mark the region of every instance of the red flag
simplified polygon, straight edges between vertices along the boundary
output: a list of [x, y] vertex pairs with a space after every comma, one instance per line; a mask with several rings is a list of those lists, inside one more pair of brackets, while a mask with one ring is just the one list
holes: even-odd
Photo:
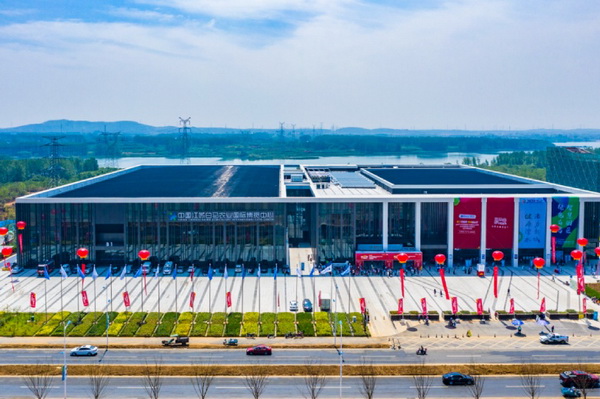
[[123, 296], [124, 304], [126, 307], [130, 307], [130, 298], [128, 292], [123, 292]]
[[555, 264], [556, 262], [556, 238], [553, 232], [551, 239], [551, 244], [552, 260], [552, 264]]
[[494, 266], [493, 271], [493, 281], [494, 297], [497, 298], [498, 298], [498, 267], [496, 266]]
[[510, 301], [509, 312], [510, 314], [514, 314], [515, 313], [514, 302], [514, 298], [511, 298]]
[[576, 268], [577, 282], [577, 294], [580, 295], [585, 292], [585, 280], [583, 270], [583, 264], [579, 263]]
[[195, 267], [192, 267], [190, 275], [190, 281], [192, 281], [194, 276]]
[[30, 306], [33, 308], [37, 307], [36, 306], [36, 294], [33, 292], [31, 292], [30, 295]]
[[452, 297], [451, 301], [452, 311], [453, 314], [457, 314], [458, 312], [458, 306], [457, 297]]
[[190, 295], [189, 305], [193, 310], [194, 306], [194, 305], [196, 294], [195, 292], [191, 292]]
[[403, 298], [400, 298], [398, 301], [398, 314], [401, 315], [403, 314]]
[[226, 296], [227, 307], [231, 307], [232, 306], [231, 293], [232, 292], [228, 292], [227, 291]]
[[540, 306], [540, 313], [545, 313], [546, 311], [546, 304], [545, 297], [543, 297]]
[[321, 305], [321, 292], [319, 289], [318, 298], [318, 304], [320, 308]]
[[405, 295], [405, 286], [404, 282], [405, 278], [405, 272], [403, 268], [401, 268], [400, 271], [400, 276], [401, 290], [402, 296], [404, 299]]
[[583, 297], [582, 300], [582, 307], [584, 315], [586, 312], [587, 314], [587, 298]]
[[445, 276], [445, 272], [443, 268], [440, 268], [439, 271], [443, 288], [444, 290], [445, 296], [447, 300], [450, 299], [450, 298], [446, 281]]
[[82, 263], [81, 270], [84, 275], [85, 275], [86, 271], [86, 267], [85, 263]]
[[22, 233], [20, 233], [18, 234], [19, 250], [22, 255], [23, 251], [23, 242]]
[[483, 305], [481, 297], [476, 299], [476, 303], [477, 311], [478, 315], [483, 315]]
[[427, 315], [427, 307], [426, 298], [421, 298], [421, 303], [423, 315]]
[[87, 294], [88, 293], [84, 290], [82, 291], [81, 292], [83, 306], [89, 306], [89, 302]]
[[366, 303], [365, 298], [359, 298], [360, 307], [362, 315], [366, 313]]

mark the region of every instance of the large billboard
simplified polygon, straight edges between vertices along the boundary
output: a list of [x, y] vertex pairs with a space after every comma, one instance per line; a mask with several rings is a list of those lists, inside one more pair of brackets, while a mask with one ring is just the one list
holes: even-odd
[[545, 247], [545, 240], [547, 229], [546, 223], [547, 203], [545, 198], [521, 198], [519, 202], [519, 249], [540, 249]]
[[513, 232], [514, 220], [514, 198], [488, 198], [486, 212], [486, 246], [490, 249], [508, 249], [513, 247], [513, 242], [514, 236]]
[[454, 236], [454, 249], [479, 249], [481, 245], [481, 215], [482, 203], [480, 198], [456, 198], [454, 201], [454, 224], [453, 228]]
[[569, 197], [552, 197], [552, 224], [560, 225], [560, 231], [554, 235], [556, 238], [556, 244], [557, 248], [574, 248], [577, 246], [576, 241], [578, 237], [579, 211], [579, 198]]

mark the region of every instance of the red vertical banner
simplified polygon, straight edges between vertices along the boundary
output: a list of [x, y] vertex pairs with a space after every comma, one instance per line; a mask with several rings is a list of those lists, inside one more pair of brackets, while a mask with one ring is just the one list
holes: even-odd
[[422, 310], [423, 315], [426, 316], [427, 314], [427, 307], [426, 298], [421, 298], [421, 302]]
[[22, 255], [23, 251], [23, 235], [24, 234], [20, 233], [18, 235], [19, 249], [19, 251]]
[[585, 292], [585, 280], [584, 276], [583, 265], [580, 260], [580, 263], [576, 266], [577, 286], [577, 294], [580, 295]]
[[476, 306], [478, 315], [483, 315], [483, 305], [482, 300], [481, 298], [477, 298], [476, 301]]
[[552, 233], [551, 242], [552, 263], [552, 264], [556, 264], [556, 237], [554, 233]]
[[231, 292], [227, 292], [226, 294], [226, 298], [227, 306], [228, 308], [232, 306]]
[[189, 304], [190, 308], [194, 309], [194, 305], [196, 294], [196, 293], [192, 291], [190, 294]]
[[481, 218], [482, 204], [480, 198], [456, 198], [454, 201], [454, 224], [453, 228], [454, 236], [454, 249], [479, 249], [481, 245]]
[[514, 302], [514, 298], [512, 298], [510, 299], [509, 312], [510, 314], [514, 314], [515, 312]]
[[402, 315], [404, 311], [403, 308], [403, 298], [400, 298], [398, 301], [398, 314], [401, 315]]
[[321, 292], [319, 289], [318, 298], [318, 305], [320, 308], [322, 303], [321, 298]]
[[451, 302], [452, 312], [453, 314], [457, 314], [458, 312], [458, 306], [457, 297], [452, 297]]
[[86, 307], [89, 306], [89, 301], [87, 293], [84, 289], [83, 291], [81, 291], [82, 304]]
[[30, 295], [30, 304], [31, 308], [35, 308], [36, 306], [36, 294], [33, 292], [31, 292]]
[[545, 297], [543, 297], [540, 306], [540, 313], [545, 313], [546, 311], [546, 302]]
[[443, 289], [447, 300], [450, 299], [450, 298], [446, 281], [445, 276], [445, 271], [444, 269], [440, 267], [439, 271], [441, 279]]
[[587, 300], [584, 296], [582, 299], [582, 309], [584, 314], [587, 313]]
[[405, 272], [403, 268], [401, 268], [400, 271], [400, 279], [402, 298], [406, 297], [405, 296]]
[[359, 298], [360, 310], [362, 314], [365, 314], [366, 312], [366, 303], [365, 298]]
[[81, 268], [82, 273], [85, 275], [86, 273], [86, 267], [85, 263], [82, 263]]
[[123, 293], [123, 298], [124, 304], [126, 307], [130, 307], [130, 299], [129, 295], [127, 291], [126, 291], [124, 292]]
[[497, 248], [504, 249], [513, 248], [514, 208], [514, 198], [488, 198], [486, 206], [486, 244], [487, 248]]
[[494, 266], [493, 271], [493, 285], [494, 297], [497, 298], [498, 298], [498, 267], [496, 266]]

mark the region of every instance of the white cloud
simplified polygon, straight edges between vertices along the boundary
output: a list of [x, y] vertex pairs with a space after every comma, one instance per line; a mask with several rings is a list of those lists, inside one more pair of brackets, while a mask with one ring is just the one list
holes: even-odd
[[115, 7], [109, 9], [108, 13], [114, 16], [143, 20], [150, 21], [167, 22], [171, 22], [175, 19], [175, 15], [163, 13], [157, 11], [134, 9], [136, 8]]

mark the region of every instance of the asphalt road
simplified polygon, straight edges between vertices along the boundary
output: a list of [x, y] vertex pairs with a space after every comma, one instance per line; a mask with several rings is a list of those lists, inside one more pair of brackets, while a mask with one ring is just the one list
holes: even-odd
[[[374, 397], [381, 399], [416, 398], [415, 382], [411, 377], [378, 377]], [[523, 384], [519, 377], [513, 376], [504, 377], [485, 377], [483, 397], [508, 398], [521, 398], [526, 397], [523, 391]], [[303, 377], [270, 377], [262, 398], [299, 399], [304, 397], [302, 393], [305, 388]], [[141, 378], [117, 377], [110, 379], [105, 397], [114, 398], [148, 398]], [[252, 397], [244, 383], [244, 378], [229, 378], [219, 377], [214, 380], [207, 397], [214, 397], [234, 399], [248, 399]], [[171, 377], [164, 379], [160, 397], [185, 399], [197, 397], [189, 377]], [[472, 397], [467, 387], [447, 387], [442, 384], [440, 377], [432, 377], [428, 398], [461, 398]], [[22, 378], [16, 377], [1, 377], [0, 382], [1, 387], [0, 398], [28, 398], [32, 397]], [[90, 398], [90, 387], [88, 377], [69, 377], [67, 389], [68, 397], [72, 399]], [[539, 386], [542, 398], [560, 398], [560, 385], [557, 377], [546, 376], [541, 378]], [[342, 398], [361, 398], [360, 389], [360, 379], [347, 377], [342, 380]], [[330, 398], [339, 397], [339, 378], [328, 378], [320, 398]], [[54, 378], [48, 398], [63, 398], [63, 386], [60, 378]], [[590, 390], [589, 398], [599, 398], [600, 389]]]
[[[364, 359], [377, 364], [415, 364], [424, 359], [427, 363], [447, 364], [484, 363], [520, 363], [524, 360], [535, 363], [568, 363], [583, 362], [600, 357], [600, 348], [575, 349], [568, 346], [554, 346], [537, 349], [505, 350], [486, 350], [481, 348], [453, 350], [439, 348], [430, 349], [427, 356], [418, 356], [412, 351], [384, 349], [351, 349], [342, 351], [345, 364], [361, 364]], [[244, 349], [201, 350], [182, 348], [173, 348], [169, 349], [145, 349], [135, 350], [115, 349], [107, 352], [100, 350], [97, 357], [68, 357], [68, 364], [80, 364], [101, 362], [107, 364], [142, 364], [159, 359], [165, 364], [187, 365], [196, 362], [209, 362], [217, 364], [253, 364], [257, 362], [268, 364], [305, 364], [308, 360], [328, 364], [339, 364], [339, 355], [335, 349], [273, 349], [273, 356], [247, 356]], [[0, 354], [0, 364], [34, 364], [38, 362], [63, 364], [62, 349], [1, 349]]]

